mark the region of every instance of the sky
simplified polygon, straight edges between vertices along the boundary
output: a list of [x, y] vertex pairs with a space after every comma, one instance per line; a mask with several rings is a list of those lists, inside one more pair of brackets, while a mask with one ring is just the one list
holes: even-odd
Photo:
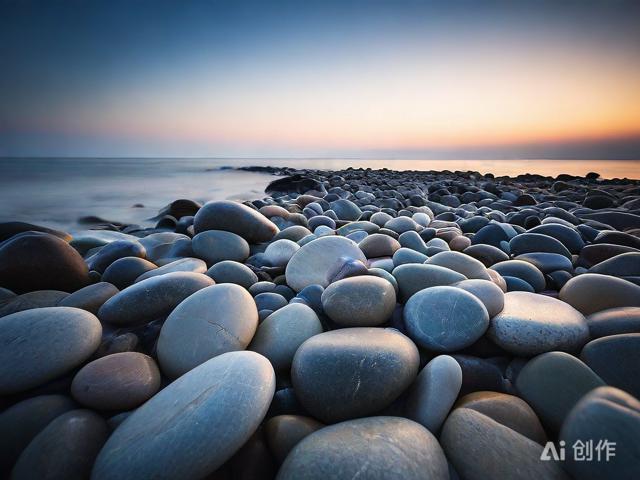
[[619, 0], [513, 1], [258, 1], [150, 1], [0, 0], [0, 156], [137, 156], [447, 158], [473, 159], [492, 158], [640, 159], [640, 2]]

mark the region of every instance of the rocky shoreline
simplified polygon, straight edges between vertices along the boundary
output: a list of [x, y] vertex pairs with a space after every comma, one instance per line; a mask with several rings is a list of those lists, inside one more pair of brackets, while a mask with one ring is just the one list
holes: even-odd
[[[437, 172], [352, 169], [333, 171], [269, 167], [245, 168], [281, 176], [269, 185], [264, 198], [250, 202], [176, 200], [159, 212], [153, 229], [113, 222], [74, 235], [16, 221], [0, 225], [0, 473], [11, 478], [174, 479], [576, 479], [633, 479], [640, 474], [640, 180], [602, 179], [594, 172], [583, 177], [526, 175], [510, 178], [472, 172]], [[591, 445], [591, 459], [578, 457], [576, 445]]]

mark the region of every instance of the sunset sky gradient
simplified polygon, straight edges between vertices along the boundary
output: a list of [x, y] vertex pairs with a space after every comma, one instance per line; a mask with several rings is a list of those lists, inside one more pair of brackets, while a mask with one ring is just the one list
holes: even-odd
[[640, 158], [640, 1], [588, 1], [474, 2], [454, 1], [270, 2], [175, 1], [45, 2], [0, 0], [0, 155], [7, 156], [331, 156], [393, 158]]

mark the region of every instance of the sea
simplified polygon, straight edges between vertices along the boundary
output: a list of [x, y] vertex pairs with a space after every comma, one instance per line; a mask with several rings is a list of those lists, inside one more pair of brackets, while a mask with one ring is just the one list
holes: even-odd
[[88, 228], [78, 220], [88, 216], [95, 216], [110, 221], [152, 226], [159, 210], [173, 200], [186, 198], [202, 202], [225, 199], [244, 200], [261, 198], [268, 183], [278, 177], [264, 173], [235, 170], [241, 166], [271, 166], [336, 170], [350, 167], [359, 168], [406, 170], [469, 170], [511, 176], [527, 173], [555, 176], [562, 173], [584, 175], [589, 172], [597, 172], [604, 178], [640, 178], [640, 160], [381, 160], [377, 159], [213, 158], [0, 158], [0, 221], [22, 221], [65, 230], [72, 233]]

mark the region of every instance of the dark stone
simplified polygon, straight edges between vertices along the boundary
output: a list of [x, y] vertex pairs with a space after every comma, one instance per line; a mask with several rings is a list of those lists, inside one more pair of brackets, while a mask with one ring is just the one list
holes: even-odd
[[0, 286], [8, 289], [16, 293], [22, 293], [38, 290], [56, 290], [71, 292], [83, 287], [89, 283], [88, 269], [82, 257], [67, 242], [51, 234], [27, 232], [14, 237], [0, 244]]
[[11, 479], [42, 479], [61, 480], [89, 478], [94, 461], [109, 434], [109, 430], [105, 421], [98, 415], [88, 410], [73, 410], [59, 416], [50, 423], [36, 436], [20, 456], [12, 472]]
[[640, 333], [631, 333], [608, 336], [593, 340], [585, 345], [579, 357], [598, 375], [609, 385], [625, 390], [636, 398], [640, 398]]
[[121, 258], [132, 257], [145, 258], [146, 254], [146, 248], [136, 241], [118, 240], [107, 244], [103, 247], [94, 255], [87, 259], [87, 263], [90, 270], [97, 271], [101, 273], [110, 265], [115, 261]]
[[242, 237], [250, 243], [257, 243], [269, 241], [279, 230], [275, 224], [258, 212], [243, 204], [231, 201], [215, 201], [206, 203], [197, 213], [194, 220], [194, 230], [196, 234], [208, 230], [220, 230], [232, 232]]
[[117, 260], [107, 267], [102, 276], [102, 281], [115, 285], [118, 289], [123, 290], [133, 284], [141, 275], [158, 268], [154, 263], [144, 259], [136, 257], [125, 257]]
[[69, 397], [61, 395], [41, 395], [24, 400], [3, 411], [0, 415], [0, 476], [5, 477], [21, 453], [38, 433], [42, 430], [53, 420], [60, 415], [75, 408], [75, 404]]
[[[638, 475], [638, 460], [640, 456], [640, 402], [635, 398], [613, 387], [600, 387], [585, 395], [571, 411], [564, 422], [559, 438], [569, 447], [575, 444], [579, 440], [584, 443], [593, 439], [593, 461], [575, 461], [572, 454], [568, 454], [565, 466], [575, 479], [586, 480], [621, 479], [635, 479]], [[614, 445], [614, 456], [606, 456], [607, 450], [595, 448], [604, 441]], [[600, 461], [597, 460], [600, 452]]]

